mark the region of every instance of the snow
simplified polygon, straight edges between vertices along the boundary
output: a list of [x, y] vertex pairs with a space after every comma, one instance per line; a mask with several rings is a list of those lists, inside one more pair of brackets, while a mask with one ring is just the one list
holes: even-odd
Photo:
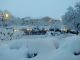
[[49, 31], [47, 31], [46, 34], [46, 36], [51, 36], [51, 32]]
[[[79, 48], [80, 42], [80, 36], [67, 34], [65, 34], [63, 35], [56, 36], [52, 36], [48, 35], [47, 38], [45, 35], [41, 36], [36, 36], [38, 35], [32, 36], [25, 36], [21, 38], [13, 40], [5, 44], [5, 43], [1, 45], [0, 46], [0, 60], [80, 60], [80, 55], [74, 55], [74, 53], [79, 53], [80, 51], [80, 46]], [[65, 37], [66, 38], [61, 37], [63, 36], [65, 35]], [[35, 57], [34, 54], [37, 54]]]
[[9, 30], [4, 29], [3, 32], [0, 33], [0, 40], [2, 40], [2, 39], [6, 41], [6, 40], [10, 40], [19, 38], [24, 36], [24, 34], [25, 36], [24, 31], [18, 30], [18, 32], [14, 32], [13, 29], [9, 29]]
[[[42, 50], [46, 51], [45, 50], [46, 48], [47, 51], [55, 49], [59, 47], [59, 40], [57, 38], [51, 39], [47, 38], [44, 40], [45, 39], [40, 40], [42, 39], [38, 40], [31, 40], [28, 45], [28, 49], [30, 54], [36, 53], [40, 52], [40, 49], [42, 53]], [[49, 39], [49, 40], [48, 41], [48, 39]]]
[[[30, 24], [26, 26], [22, 26], [25, 25], [23, 21], [19, 18], [14, 17], [11, 13], [6, 10], [0, 12], [2, 12], [7, 13], [5, 12], [9, 13], [10, 17], [9, 17], [8, 21], [3, 21], [5, 22], [4, 25], [6, 24], [9, 25], [8, 27], [0, 28], [0, 60], [80, 60], [80, 35], [79, 33], [79, 35], [72, 34], [66, 33], [61, 34], [60, 32], [55, 32], [55, 28], [56, 29], [64, 29], [62, 28], [70, 29], [70, 30], [75, 32], [77, 29], [79, 32], [80, 34], [80, 28], [79, 28], [80, 24], [79, 21], [80, 23], [80, 3], [76, 3], [75, 8], [75, 10], [73, 7], [69, 7], [67, 12], [62, 16], [63, 23], [55, 21], [51, 23], [45, 22], [45, 21], [40, 18], [42, 17], [35, 17], [30, 19], [39, 19], [38, 21]], [[54, 30], [54, 31], [46, 31], [48, 32], [44, 35], [24, 35], [26, 34], [22, 31], [20, 30], [25, 29], [27, 28], [32, 28], [34, 31], [34, 28], [38, 28], [40, 29], [35, 29], [35, 31], [42, 30], [44, 29], [42, 28], [53, 28]], [[18, 32], [15, 32], [12, 30], [17, 29], [18, 29]], [[25, 18], [26, 21], [26, 19], [30, 20], [29, 16], [28, 18]], [[53, 36], [51, 34], [52, 32]], [[17, 23], [18, 21], [18, 25]], [[78, 25], [79, 25], [78, 27], [77, 25]], [[64, 24], [66, 25], [63, 25]], [[32, 25], [34, 26], [31, 26]], [[10, 29], [7, 29], [8, 28]]]
[[24, 43], [25, 45], [26, 43], [26, 48], [27, 46], [27, 41], [25, 40], [14, 40], [12, 41], [11, 41], [9, 46], [11, 50], [12, 49], [20, 49]]
[[22, 37], [24, 34], [24, 32], [19, 30], [17, 31], [19, 32], [14, 32], [13, 36], [11, 37], [14, 39]]
[[79, 53], [80, 51], [80, 45], [79, 47], [80, 43], [80, 36], [72, 36], [74, 37], [69, 37], [65, 39], [65, 41], [60, 48], [67, 49], [67, 50], [72, 52], [73, 53]]

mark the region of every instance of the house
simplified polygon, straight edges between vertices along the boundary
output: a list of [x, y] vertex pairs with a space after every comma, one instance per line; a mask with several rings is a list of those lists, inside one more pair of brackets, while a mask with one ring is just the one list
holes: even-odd
[[48, 26], [53, 24], [57, 22], [60, 23], [60, 20], [55, 20], [49, 17], [45, 17], [37, 19], [33, 18], [33, 19], [29, 17], [24, 17], [26, 18], [22, 18], [22, 19], [24, 23], [24, 25], [35, 26]]

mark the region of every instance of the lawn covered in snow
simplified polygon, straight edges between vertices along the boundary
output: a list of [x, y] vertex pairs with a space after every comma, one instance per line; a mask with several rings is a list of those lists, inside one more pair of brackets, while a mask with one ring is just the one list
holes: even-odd
[[[69, 36], [65, 38], [65, 36], [67, 36], [66, 34], [64, 37], [60, 36], [55, 37], [51, 36], [46, 37], [44, 36], [45, 37], [41, 36], [42, 37], [37, 36], [33, 36], [33, 38], [30, 36], [26, 37], [26, 36], [22, 38], [15, 40], [17, 39], [7, 42], [9, 43], [4, 44], [6, 43], [1, 44], [0, 47], [0, 60], [80, 60], [80, 54], [79, 56], [80, 52], [80, 36], [72, 35], [74, 36]], [[61, 37], [63, 38], [60, 38]]]

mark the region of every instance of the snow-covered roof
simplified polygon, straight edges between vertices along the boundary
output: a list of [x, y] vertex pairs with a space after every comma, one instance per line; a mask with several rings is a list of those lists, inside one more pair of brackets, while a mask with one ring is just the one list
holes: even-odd
[[31, 17], [31, 19], [40, 19], [44, 17], [39, 16], [41, 17]]

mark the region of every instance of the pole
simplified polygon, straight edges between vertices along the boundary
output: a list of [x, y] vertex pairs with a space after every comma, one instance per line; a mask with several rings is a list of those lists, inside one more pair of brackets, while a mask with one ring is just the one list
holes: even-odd
[[2, 15], [2, 41], [3, 39], [3, 38], [4, 26], [3, 22], [4, 18], [3, 20], [4, 17]]
[[2, 16], [2, 28], [3, 30], [4, 26], [3, 20], [4, 20]]

